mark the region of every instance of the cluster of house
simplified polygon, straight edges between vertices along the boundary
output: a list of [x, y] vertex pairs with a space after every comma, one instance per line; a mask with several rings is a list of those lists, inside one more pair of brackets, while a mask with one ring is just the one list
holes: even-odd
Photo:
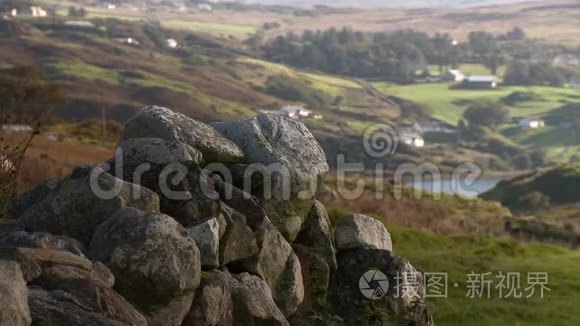
[[24, 9], [18, 10], [19, 9], [14, 9], [10, 10], [9, 15], [9, 16], [14, 17], [21, 15], [36, 17], [46, 17], [48, 16], [48, 12], [46, 10], [39, 6], [31, 6]]
[[286, 105], [281, 107], [276, 110], [261, 110], [260, 113], [267, 113], [281, 115], [289, 118], [302, 120], [313, 119], [317, 120], [322, 119], [322, 115], [314, 114], [313, 111], [309, 110], [302, 106], [296, 105]]

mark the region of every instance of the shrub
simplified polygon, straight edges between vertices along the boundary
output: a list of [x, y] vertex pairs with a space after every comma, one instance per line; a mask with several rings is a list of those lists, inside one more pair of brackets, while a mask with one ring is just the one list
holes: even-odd
[[544, 209], [549, 207], [551, 203], [551, 198], [538, 191], [534, 191], [527, 194], [518, 199], [514, 206], [515, 207], [521, 210], [533, 210]]

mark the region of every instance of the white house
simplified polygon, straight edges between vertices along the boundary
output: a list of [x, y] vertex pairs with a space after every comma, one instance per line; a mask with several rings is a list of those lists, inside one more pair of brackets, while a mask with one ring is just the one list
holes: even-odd
[[305, 119], [309, 118], [312, 113], [312, 111], [308, 110], [302, 106], [299, 106], [287, 105], [282, 107], [278, 110], [279, 115], [280, 114], [291, 118], [298, 119]]
[[545, 125], [545, 121], [539, 118], [527, 117], [525, 118], [524, 118], [519, 121], [519, 125], [521, 128], [528, 129], [532, 129], [543, 128]]
[[119, 38], [113, 39], [116, 41], [120, 43], [135, 46], [139, 46], [140, 44], [140, 43], [137, 39], [130, 37], [126, 38]]
[[419, 148], [426, 146], [424, 140], [420, 135], [416, 134], [409, 133], [407, 134], [400, 134], [398, 138], [400, 143]]
[[472, 75], [466, 77], [463, 81], [463, 87], [470, 89], [492, 89], [496, 88], [498, 84], [498, 80], [496, 76], [478, 75]]
[[450, 69], [445, 72], [441, 77], [442, 81], [449, 82], [461, 82], [465, 79], [465, 75], [459, 70], [454, 69]]
[[47, 17], [48, 13], [42, 7], [32, 6], [31, 8], [30, 6], [31, 15], [34, 17]]
[[569, 85], [572, 88], [580, 89], [580, 75], [575, 75], [570, 78]]
[[175, 39], [171, 38], [170, 38], [165, 42], [167, 42], [167, 46], [170, 48], [176, 48], [180, 45], [179, 44]]
[[556, 56], [553, 60], [553, 64], [555, 67], [572, 66], [576, 66], [580, 65], [580, 59], [576, 55], [568, 53], [563, 53], [565, 54], [560, 54]]
[[12, 9], [10, 13], [10, 14], [12, 17], [16, 17], [18, 14], [18, 10], [16, 9]]

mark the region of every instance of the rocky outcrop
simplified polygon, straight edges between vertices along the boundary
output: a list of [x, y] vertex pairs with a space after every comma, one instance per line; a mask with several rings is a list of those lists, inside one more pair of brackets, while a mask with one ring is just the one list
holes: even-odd
[[138, 210], [129, 208], [120, 210], [100, 226], [95, 233], [89, 249], [89, 255], [93, 260], [102, 262], [110, 267], [116, 279], [115, 287], [122, 295], [145, 311], [158, 310], [157, 306], [167, 304], [173, 300], [196, 289], [200, 279], [200, 255], [194, 240], [189, 237], [186, 230], [171, 217], [161, 214], [148, 214]]
[[[409, 263], [392, 253], [390, 235], [382, 224], [370, 217], [354, 215], [341, 218], [334, 233], [325, 206], [313, 199], [328, 170], [324, 155], [310, 133], [301, 122], [271, 115], [262, 115], [250, 120], [217, 124], [216, 129], [163, 108], [152, 107], [141, 110], [128, 124], [119, 147], [124, 154], [96, 167], [78, 166], [69, 176], [48, 181], [19, 197], [12, 206], [11, 220], [0, 224], [0, 325], [133, 325], [140, 326], [319, 325], [349, 325], [368, 320], [368, 313], [388, 319], [377, 324], [431, 325], [432, 321], [425, 307], [424, 288], [414, 296], [408, 290], [410, 283], [388, 290], [381, 300], [364, 299], [358, 285], [361, 276], [370, 269], [383, 271], [391, 278], [398, 273], [418, 273], [421, 282], [425, 277]], [[288, 197], [266, 196], [270, 186], [278, 196], [288, 190]], [[395, 288], [406, 293], [404, 298], [394, 296]], [[256, 165], [260, 173], [246, 176]], [[248, 178], [253, 182], [248, 188], [244, 182]]]
[[251, 164], [248, 168], [242, 169], [242, 177], [254, 174], [260, 175], [262, 185], [252, 184], [252, 188], [260, 190], [255, 194], [271, 220], [285, 237], [290, 241], [294, 240], [300, 229], [301, 223], [310, 210], [319, 187], [323, 181], [329, 169], [322, 149], [310, 131], [300, 122], [277, 115], [261, 114], [252, 119], [233, 122], [214, 123], [213, 126], [242, 149], [245, 155], [245, 163]]
[[212, 127], [166, 108], [154, 106], [141, 109], [126, 125], [122, 137], [124, 140], [134, 138], [159, 138], [168, 141], [178, 141], [190, 146], [200, 151], [206, 161], [211, 162], [229, 163], [241, 161], [244, 155], [239, 147], [224, 137]]
[[26, 284], [19, 266], [16, 262], [10, 261], [0, 260], [0, 325], [13, 326], [23, 326], [30, 325], [31, 320], [27, 296], [27, 291]]
[[386, 250], [392, 251], [392, 243], [390, 235], [385, 227], [382, 223], [371, 217], [359, 214], [352, 214], [339, 219], [335, 232], [335, 237], [337, 249], [341, 250], [357, 248], [362, 248]]

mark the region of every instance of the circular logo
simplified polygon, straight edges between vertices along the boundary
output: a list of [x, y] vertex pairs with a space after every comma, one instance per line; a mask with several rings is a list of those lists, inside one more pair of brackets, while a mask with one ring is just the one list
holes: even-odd
[[380, 271], [376, 270], [370, 270], [363, 274], [359, 281], [359, 288], [362, 294], [367, 298], [372, 300], [376, 300], [380, 299], [385, 296], [388, 290], [389, 286], [389, 282], [386, 275]]
[[375, 158], [381, 158], [396, 152], [398, 145], [398, 136], [396, 131], [391, 126], [384, 124], [377, 125], [374, 125], [366, 130], [363, 139], [364, 148], [367, 154]]

